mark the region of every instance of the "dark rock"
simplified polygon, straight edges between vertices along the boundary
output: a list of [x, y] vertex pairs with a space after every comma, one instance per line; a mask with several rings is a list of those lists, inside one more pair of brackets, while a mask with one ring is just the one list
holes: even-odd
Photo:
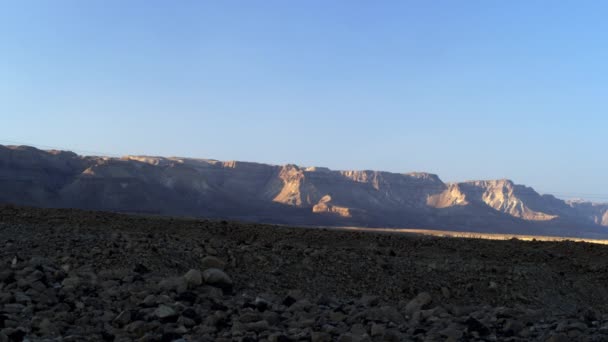
[[104, 341], [106, 341], [111, 342], [115, 340], [115, 335], [105, 330], [101, 332], [101, 336]]
[[186, 292], [179, 293], [175, 298], [177, 301], [181, 301], [191, 303], [191, 304], [196, 302], [198, 297], [198, 296], [196, 293], [188, 291], [184, 291]]
[[165, 305], [160, 305], [154, 312], [155, 316], [160, 319], [163, 320], [169, 320], [172, 318], [177, 317], [177, 313], [176, 312], [172, 307]]
[[140, 263], [139, 263], [134, 267], [133, 271], [140, 274], [145, 274], [150, 273], [150, 270], [144, 265]]
[[208, 269], [213, 268], [217, 269], [224, 270], [225, 266], [225, 262], [218, 258], [213, 256], [205, 256], [201, 261], [201, 269], [205, 270]]
[[200, 271], [194, 269], [190, 269], [184, 276], [185, 279], [189, 287], [196, 287], [201, 285], [203, 280], [202, 275]]
[[205, 270], [202, 275], [205, 283], [219, 288], [226, 289], [231, 289], [233, 284], [232, 279], [225, 273], [221, 270], [216, 268], [211, 268]]
[[476, 332], [481, 336], [485, 336], [490, 334], [490, 330], [488, 327], [478, 320], [472, 317], [469, 317], [465, 322], [466, 327], [467, 325], [467, 330], [470, 332]]
[[520, 331], [522, 331], [525, 326], [524, 325], [524, 324], [519, 321], [514, 319], [509, 319], [505, 325], [504, 324], [503, 331], [505, 336], [513, 336], [518, 335]]
[[164, 333], [163, 333], [161, 338], [160, 341], [163, 342], [172, 342], [178, 340], [182, 338], [182, 335], [179, 334], [175, 332], [166, 332]]
[[200, 315], [193, 309], [192, 308], [188, 308], [181, 312], [182, 316], [183, 316], [194, 320], [198, 322], [196, 323], [200, 323], [201, 319]]
[[425, 292], [421, 292], [423, 293], [420, 293], [406, 305], [405, 309], [405, 313], [406, 315], [410, 315], [419, 310], [422, 309], [432, 301], [432, 298], [429, 293]]
[[9, 336], [8, 337], [10, 341], [21, 342], [25, 339], [24, 338], [27, 334], [28, 333], [24, 330], [20, 328], [16, 329], [14, 329], [5, 335]]
[[282, 302], [282, 304], [288, 307], [289, 307], [296, 303], [298, 301], [295, 298], [289, 295], [287, 295]]
[[121, 312], [120, 312], [113, 321], [116, 324], [121, 327], [130, 323], [132, 315], [130, 310], [125, 310]]

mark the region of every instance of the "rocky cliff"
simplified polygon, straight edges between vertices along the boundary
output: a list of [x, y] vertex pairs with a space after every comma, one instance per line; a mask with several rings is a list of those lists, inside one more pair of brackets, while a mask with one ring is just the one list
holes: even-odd
[[350, 225], [376, 227], [409, 227], [492, 232], [601, 237], [608, 234], [608, 205], [585, 202], [567, 202], [548, 195], [540, 195], [531, 188], [507, 180], [473, 181], [445, 184], [436, 175], [425, 173], [394, 173], [374, 171], [335, 171], [319, 167], [279, 166], [245, 162], [222, 162], [217, 160], [136, 156], [117, 158], [82, 156], [63, 151], [44, 151], [24, 146], [0, 146], [0, 202], [49, 207], [64, 207], [170, 215], [198, 216], [281, 223], [319, 225]]

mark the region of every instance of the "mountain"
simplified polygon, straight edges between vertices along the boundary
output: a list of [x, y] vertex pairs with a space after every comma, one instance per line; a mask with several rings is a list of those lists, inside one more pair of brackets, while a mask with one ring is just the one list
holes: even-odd
[[343, 225], [373, 227], [406, 227], [520, 234], [574, 236], [599, 238], [608, 236], [608, 205], [578, 201], [564, 201], [550, 195], [541, 195], [529, 187], [515, 184], [509, 180], [470, 181], [457, 183], [444, 183], [437, 175], [426, 173], [395, 173], [376, 171], [336, 171], [320, 167], [281, 166], [235, 161], [226, 162], [204, 159], [127, 156], [120, 158], [81, 156], [71, 152], [51, 150], [47, 151], [25, 146], [0, 146], [0, 202], [45, 207], [64, 207], [138, 213], [219, 218], [287, 224], [314, 225]]

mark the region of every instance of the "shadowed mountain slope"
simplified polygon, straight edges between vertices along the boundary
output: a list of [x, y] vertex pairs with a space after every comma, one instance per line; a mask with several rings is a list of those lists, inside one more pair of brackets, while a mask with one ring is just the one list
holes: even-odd
[[223, 162], [217, 160], [139, 156], [116, 158], [85, 156], [63, 151], [45, 151], [25, 146], [0, 146], [0, 202], [47, 207], [70, 207], [87, 209], [156, 214], [222, 218], [290, 224], [325, 225], [347, 225], [377, 227], [409, 227], [487, 232], [597, 237], [608, 236], [608, 205], [585, 202], [567, 202], [550, 195], [540, 195], [531, 188], [505, 180], [473, 181], [445, 184], [436, 175], [425, 173], [396, 173], [373, 171], [335, 171], [320, 167], [280, 166], [237, 161]]

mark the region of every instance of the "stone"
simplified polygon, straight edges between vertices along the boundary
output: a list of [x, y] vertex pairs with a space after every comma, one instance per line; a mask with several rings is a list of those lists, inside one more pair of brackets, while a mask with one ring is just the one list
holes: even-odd
[[81, 281], [79, 277], [68, 277], [63, 280], [61, 284], [63, 287], [70, 288], [76, 288], [80, 285]]
[[559, 334], [554, 334], [549, 337], [545, 342], [570, 342], [571, 340], [567, 335], [562, 333], [557, 333]]
[[159, 288], [164, 291], [175, 291], [178, 293], [182, 293], [188, 290], [188, 284], [185, 278], [183, 277], [172, 277], [170, 278], [166, 278], [160, 281], [159, 284]]
[[141, 336], [144, 335], [147, 330], [146, 326], [144, 321], [139, 320], [128, 324], [124, 329], [130, 333], [131, 333], [137, 336]]
[[430, 303], [431, 303], [432, 299], [431, 295], [427, 292], [423, 292], [421, 293], [420, 293], [406, 305], [405, 310], [405, 314], [409, 316], [413, 314], [414, 312], [419, 310], [423, 308]]
[[204, 270], [212, 268], [223, 270], [224, 270], [225, 266], [225, 262], [218, 258], [213, 256], [205, 256], [201, 261], [201, 268]]
[[488, 327], [478, 320], [472, 317], [469, 317], [465, 322], [466, 327], [467, 325], [467, 330], [470, 332], [476, 332], [481, 336], [485, 336], [490, 334], [490, 330]]
[[329, 333], [323, 332], [312, 332], [311, 335], [311, 342], [330, 342], [331, 340], [331, 336]]
[[588, 327], [585, 323], [581, 322], [572, 322], [574, 323], [570, 323], [567, 327], [568, 330], [575, 330], [584, 331], [589, 328]]
[[245, 326], [247, 329], [248, 330], [257, 331], [255, 332], [265, 331], [269, 329], [269, 324], [267, 321], [263, 320], [256, 322], [246, 323]]
[[[343, 312], [337, 311], [331, 311], [329, 314], [329, 318], [331, 322], [339, 322], [343, 321], [346, 317], [346, 316]], [[383, 319], [379, 316], [381, 315], [373, 315], [373, 317], [377, 317], [378, 321], [379, 320]], [[370, 316], [372, 316], [371, 313]]]
[[271, 342], [293, 342], [294, 340], [286, 335], [282, 333], [273, 333], [268, 336], [268, 341]]
[[523, 323], [517, 320], [511, 319], [510, 320], [509, 319], [505, 325], [504, 324], [503, 330], [506, 336], [514, 336], [519, 334], [524, 328], [525, 327]]
[[26, 307], [25, 305], [16, 303], [18, 304], [5, 304], [4, 307], [3, 311], [6, 313], [19, 313], [23, 312]]
[[288, 311], [294, 312], [309, 311], [312, 306], [312, 303], [306, 299], [302, 299], [291, 305], [288, 309]]
[[200, 271], [194, 269], [190, 269], [184, 276], [185, 279], [189, 287], [196, 287], [201, 285], [203, 281], [202, 279], [202, 275]]
[[292, 295], [288, 295], [283, 299], [282, 304], [288, 307], [289, 307], [297, 302], [297, 299], [291, 296]]
[[271, 303], [265, 299], [260, 297], [256, 297], [254, 301], [254, 304], [258, 311], [263, 312], [268, 309], [271, 305]]
[[397, 309], [391, 306], [383, 306], [379, 307], [370, 309], [368, 315], [368, 319], [378, 322], [392, 322], [398, 325], [404, 323], [405, 319]]
[[349, 333], [345, 333], [341, 335], [340, 335], [337, 340], [339, 342], [371, 342], [371, 338], [366, 334], [362, 335], [360, 335]]
[[351, 326], [350, 331], [352, 334], [357, 335], [362, 335], [367, 334], [367, 328], [363, 325], [358, 323]]
[[30, 265], [35, 267], [38, 266], [43, 266], [50, 265], [51, 263], [51, 261], [47, 258], [40, 256], [34, 256], [30, 259], [29, 263]]
[[18, 328], [16, 329], [6, 329], [2, 331], [7, 335], [10, 341], [24, 341], [24, 337], [28, 334], [27, 333], [23, 328]]
[[9, 283], [13, 281], [14, 281], [14, 272], [11, 270], [4, 270], [0, 271], [0, 283]]
[[165, 319], [177, 316], [177, 313], [172, 307], [162, 304], [158, 306], [158, 307], [154, 312], [155, 316], [159, 318], [160, 319]]
[[134, 267], [133, 271], [136, 273], [142, 274], [146, 274], [150, 272], [150, 270], [144, 265], [140, 263], [139, 263]]
[[361, 297], [360, 301], [363, 306], [370, 307], [378, 305], [380, 301], [378, 296], [365, 295]]
[[447, 327], [440, 332], [441, 335], [444, 336], [449, 339], [455, 340], [459, 340], [463, 335], [463, 331], [461, 326], [456, 323], [452, 323]]
[[243, 323], [247, 323], [256, 322], [261, 320], [261, 315], [258, 313], [252, 312], [248, 312], [243, 314], [239, 317], [239, 321]]
[[381, 341], [392, 342], [397, 342], [404, 341], [404, 338], [402, 334], [398, 331], [394, 329], [391, 329], [386, 331], [384, 335], [382, 336]]
[[142, 306], [151, 307], [155, 305], [156, 303], [156, 296], [149, 294], [151, 295], [147, 295], [142, 301], [141, 304]]
[[386, 329], [383, 325], [374, 323], [375, 324], [372, 324], [370, 332], [372, 337], [381, 336], [383, 336], [386, 330]]
[[29, 296], [22, 292], [16, 292], [14, 296], [15, 300], [17, 303], [21, 303], [23, 304], [31, 302], [32, 300]]
[[41, 335], [49, 335], [54, 334], [57, 332], [55, 324], [52, 323], [50, 319], [46, 318], [44, 318], [37, 324], [37, 328]]
[[127, 310], [123, 310], [125, 311], [120, 312], [113, 321], [115, 324], [121, 327], [130, 323], [131, 319], [131, 311]]
[[213, 268], [208, 268], [203, 273], [203, 278], [205, 283], [210, 285], [224, 289], [231, 288], [233, 284], [232, 279], [225, 273], [221, 269]]

